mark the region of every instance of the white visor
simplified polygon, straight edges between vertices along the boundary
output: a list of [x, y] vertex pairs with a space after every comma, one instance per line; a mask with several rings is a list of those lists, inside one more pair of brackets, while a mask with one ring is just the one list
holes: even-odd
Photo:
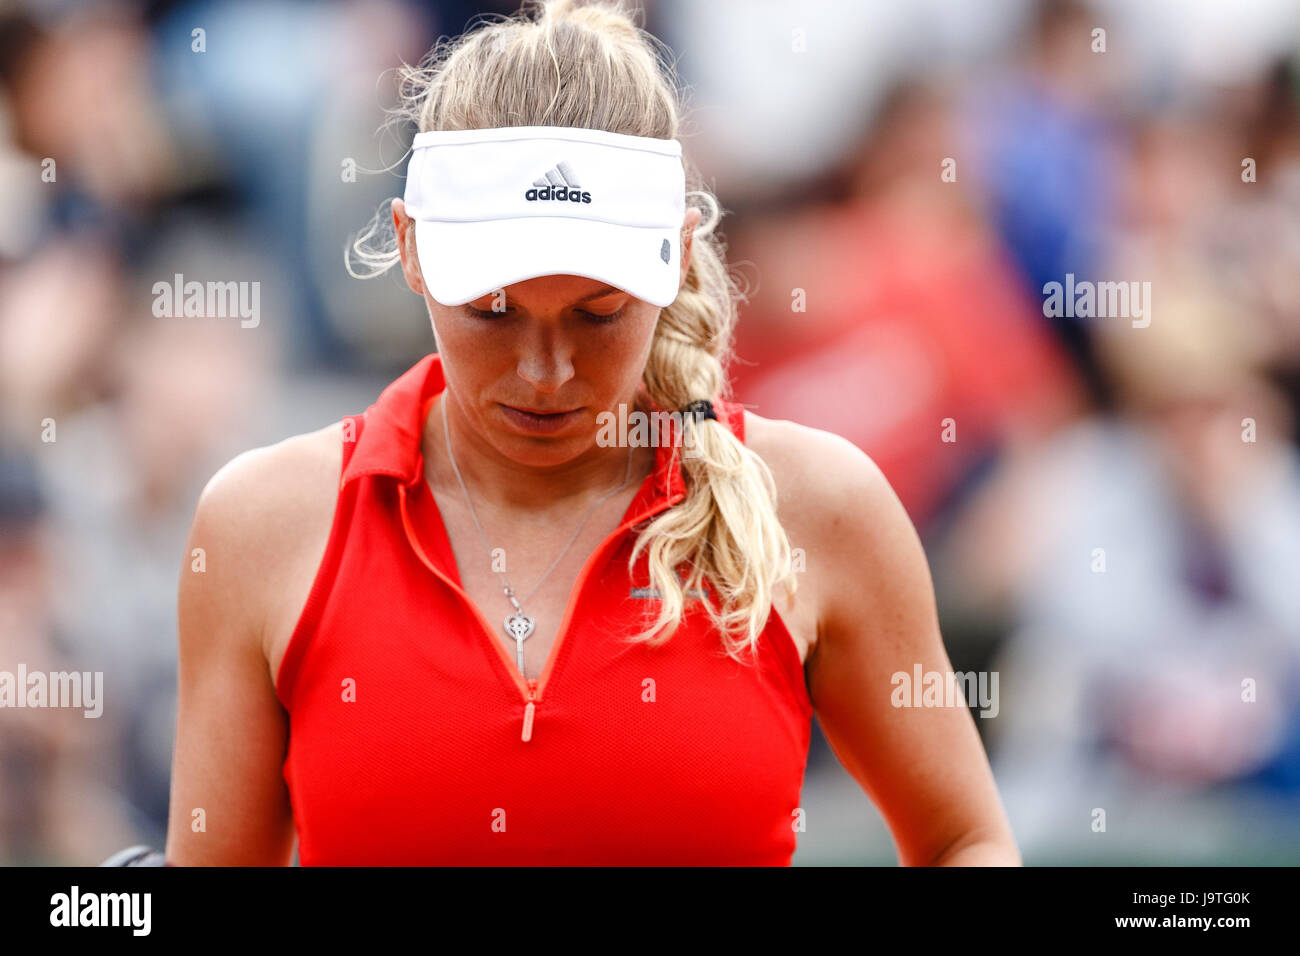
[[416, 220], [416, 244], [423, 279], [434, 299], [447, 306], [467, 303], [511, 284], [543, 275], [577, 275], [601, 281], [662, 308], [671, 304], [679, 293], [681, 232], [685, 215], [685, 181], [681, 142], [569, 127], [524, 126], [501, 128], [421, 132], [414, 137], [404, 193], [406, 213]]

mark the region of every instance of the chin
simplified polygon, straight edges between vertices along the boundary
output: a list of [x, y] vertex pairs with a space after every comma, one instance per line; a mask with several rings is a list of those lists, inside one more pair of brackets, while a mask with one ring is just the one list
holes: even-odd
[[562, 439], [530, 438], [522, 436], [512, 435], [500, 446], [500, 452], [511, 460], [524, 467], [542, 469], [560, 466], [577, 459], [594, 446], [594, 441], [575, 436]]

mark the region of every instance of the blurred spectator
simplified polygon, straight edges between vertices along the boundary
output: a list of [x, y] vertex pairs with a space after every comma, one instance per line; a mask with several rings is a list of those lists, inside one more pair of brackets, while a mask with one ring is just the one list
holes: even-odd
[[30, 257], [3, 270], [0, 288], [0, 403], [6, 428], [35, 442], [45, 418], [59, 418], [64, 413], [95, 399], [104, 388], [102, 356], [112, 344], [123, 305], [123, 275], [116, 249], [93, 237], [51, 239]]
[[[1262, 333], [1270, 340], [1270, 368], [1289, 396], [1295, 420], [1300, 420], [1300, 52], [1275, 60], [1256, 82], [1242, 87], [1238, 96], [1221, 105], [1220, 114], [1229, 107], [1242, 118], [1240, 149], [1223, 157], [1236, 175], [1212, 225], [1208, 256], [1226, 289], [1237, 299], [1248, 304], [1259, 319]], [[1205, 115], [1205, 125], [1212, 130], [1220, 127], [1221, 115]], [[1247, 178], [1244, 163], [1253, 162], [1253, 175]]]
[[[386, 170], [403, 167], [406, 141], [375, 138], [384, 107], [393, 104], [395, 69], [402, 61], [415, 62], [428, 49], [431, 24], [412, 4], [379, 0], [351, 2], [192, 0], [169, 9], [156, 25], [159, 82], [169, 120], [183, 135], [187, 150], [201, 160], [220, 159], [219, 175], [233, 184], [238, 207], [275, 259], [295, 343], [285, 360], [294, 370], [356, 369], [379, 363], [394, 371], [429, 334], [417, 298], [399, 295], [394, 281], [357, 283], [343, 269], [346, 233], [360, 229], [383, 197], [401, 196], [400, 175]], [[195, 51], [195, 29], [203, 30], [204, 49]]]
[[[1046, 332], [959, 172], [956, 183], [940, 181], [941, 163], [952, 147], [951, 106], [941, 88], [903, 87], [892, 96], [851, 169], [848, 201], [763, 216], [734, 237], [734, 257], [759, 273], [758, 286], [737, 335], [736, 393], [761, 416], [790, 419], [840, 434], [864, 449], [880, 466], [923, 533], [958, 490], [963, 480], [1003, 443], [1039, 435], [1075, 413], [1081, 401], [1070, 366]], [[944, 420], [952, 419], [951, 441], [944, 441]], [[802, 292], [807, 311], [795, 311]]]
[[[77, 709], [6, 707], [0, 714], [0, 858], [0, 865], [84, 864], [97, 853], [105, 856], [133, 836], [139, 823], [116, 794], [120, 768], [117, 750], [107, 744], [121, 736], [120, 708], [92, 719]], [[53, 532], [48, 520], [48, 507], [35, 465], [16, 443], [0, 439], [0, 669], [17, 678], [21, 667], [29, 674], [89, 669], [62, 635], [51, 613], [52, 600], [64, 580], [52, 554]]]
[[112, 348], [99, 357], [106, 384], [102, 399], [58, 422], [57, 441], [43, 446], [39, 458], [48, 495], [62, 585], [51, 597], [52, 609], [83, 667], [105, 672], [111, 706], [131, 728], [121, 753], [129, 798], [158, 834], [165, 828], [175, 684], [177, 578], [193, 559], [182, 552], [194, 504], [204, 483], [223, 462], [260, 441], [256, 421], [269, 398], [267, 378], [277, 358], [275, 317], [284, 307], [270, 289], [263, 289], [261, 323], [244, 328], [240, 318], [152, 316], [151, 282], [196, 272], [198, 264], [223, 276], [259, 276], [255, 253], [224, 246], [200, 223], [170, 231], [160, 256], [140, 263], [126, 319]]
[[[1232, 320], [1240, 311], [1205, 287], [1172, 292], [1168, 287], [1148, 328], [1115, 318], [1098, 327], [1099, 353], [1118, 387], [1123, 417], [1101, 417], [1075, 425], [989, 482], [955, 528], [943, 555], [950, 604], [1005, 621], [1013, 634], [997, 664], [1006, 703], [994, 729], [994, 763], [1012, 821], [1027, 856], [1086, 852], [1092, 807], [1142, 815], [1144, 833], [1134, 834], [1135, 819], [1121, 819], [1124, 837], [1169, 847], [1176, 827], [1208, 854], [1233, 852], [1234, 840], [1261, 842], [1290, 809], [1250, 822], [1194, 802], [1211, 786], [1268, 775], [1296, 800], [1294, 723], [1300, 710], [1300, 596], [1293, 573], [1300, 564], [1300, 457], [1290, 442], [1286, 404], [1257, 372], [1258, 350]], [[1093, 842], [1099, 857], [1122, 847]]]
[[[1040, 302], [1045, 283], [1064, 282], [1067, 272], [1079, 280], [1097, 280], [1105, 232], [1114, 212], [1120, 148], [1115, 111], [1119, 99], [1110, 95], [1123, 80], [1124, 60], [1120, 51], [1106, 52], [1104, 61], [1091, 50], [1091, 32], [1098, 22], [1089, 5], [1075, 0], [1051, 0], [1038, 5], [1010, 67], [988, 79], [973, 93], [962, 141], [962, 154], [970, 156], [969, 172], [978, 178], [995, 229], [1014, 261], [1026, 293]], [[1049, 324], [1074, 356], [1096, 399], [1105, 400], [1104, 388], [1091, 355], [1085, 330], [1069, 317], [1049, 320]]]

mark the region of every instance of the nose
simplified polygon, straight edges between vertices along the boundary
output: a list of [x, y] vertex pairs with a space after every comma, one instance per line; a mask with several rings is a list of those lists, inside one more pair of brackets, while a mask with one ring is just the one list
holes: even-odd
[[555, 392], [574, 376], [572, 361], [572, 349], [560, 331], [536, 322], [522, 344], [517, 363], [517, 371], [520, 377], [538, 392], [548, 394]]

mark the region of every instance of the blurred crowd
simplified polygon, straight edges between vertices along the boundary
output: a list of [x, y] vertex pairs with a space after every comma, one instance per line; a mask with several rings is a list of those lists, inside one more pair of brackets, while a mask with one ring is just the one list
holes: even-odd
[[[916, 524], [929, 556], [953, 668], [1001, 674], [998, 716], [977, 720], [1026, 862], [1271, 862], [1300, 854], [1300, 6], [1286, 0], [1130, 4], [1068, 0], [747, 2], [648, 0], [644, 25], [671, 48], [690, 95], [686, 149], [722, 202], [731, 263], [744, 288], [732, 395], [756, 412], [845, 435], [880, 464]], [[434, 347], [423, 306], [395, 273], [362, 283], [345, 272], [343, 247], [389, 197], [400, 196], [409, 130], [379, 129], [395, 95], [395, 69], [482, 14], [512, 14], [518, 4], [392, 0], [187, 0], [183, 2], [0, 3], [0, 669], [103, 671], [105, 714], [0, 709], [0, 863], [94, 863], [132, 841], [163, 845], [175, 707], [176, 591], [188, 525], [202, 484], [232, 455], [365, 409], [384, 385]], [[890, 862], [889, 837], [818, 734], [805, 785], [810, 822], [795, 862]], [[154, 283], [195, 280], [259, 282], [261, 321], [156, 316]], [[1069, 282], [1150, 284], [1144, 313], [1090, 317], [1046, 308], [1047, 288]]]

